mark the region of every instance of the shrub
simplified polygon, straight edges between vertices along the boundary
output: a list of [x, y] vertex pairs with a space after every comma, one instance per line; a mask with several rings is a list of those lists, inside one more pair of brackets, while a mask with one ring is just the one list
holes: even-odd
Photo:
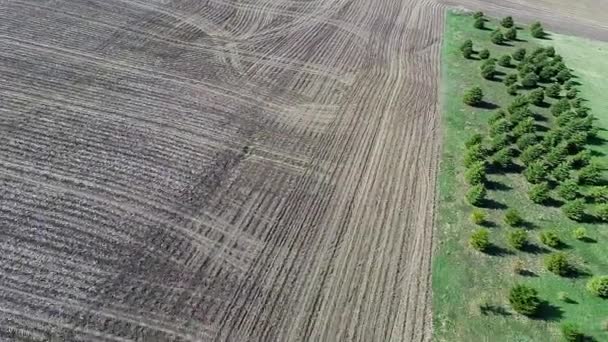
[[538, 292], [534, 288], [524, 285], [519, 284], [511, 288], [509, 295], [509, 300], [510, 304], [514, 311], [520, 314], [528, 316], [532, 316], [536, 314], [540, 308], [541, 302], [538, 296]]
[[583, 167], [590, 164], [591, 162], [591, 152], [588, 150], [583, 150], [578, 153], [571, 158], [571, 163], [574, 168], [578, 168]]
[[471, 136], [465, 143], [465, 147], [469, 148], [475, 145], [478, 145], [482, 143], [483, 139], [483, 135], [478, 133], [476, 133], [472, 135]]
[[521, 229], [517, 229], [511, 230], [508, 234], [507, 239], [509, 244], [512, 248], [520, 250], [526, 246], [528, 242], [528, 235], [526, 231], [520, 228]]
[[507, 91], [508, 94], [514, 96], [518, 94], [518, 88], [516, 84], [511, 84], [513, 85], [508, 86]]
[[585, 240], [587, 237], [587, 232], [585, 228], [583, 227], [579, 227], [573, 230], [573, 235], [575, 239], [580, 240]]
[[506, 28], [510, 28], [514, 26], [514, 22], [512, 17], [511, 16], [507, 16], [501, 20], [501, 25]]
[[552, 253], [545, 257], [544, 262], [546, 269], [551, 272], [557, 275], [561, 276], [565, 276], [571, 273], [573, 268], [566, 254], [561, 252], [555, 252], [557, 253]]
[[586, 184], [591, 185], [596, 184], [601, 181], [601, 170], [599, 166], [595, 163], [591, 163], [581, 169], [578, 175], [578, 180], [579, 184]]
[[503, 44], [504, 40], [504, 37], [502, 33], [498, 28], [497, 30], [493, 31], [491, 35], [491, 40], [493, 43], [498, 45]]
[[547, 87], [546, 86], [545, 93], [548, 97], [555, 98], [559, 98], [561, 90], [561, 88], [559, 84], [555, 83]]
[[570, 172], [571, 168], [568, 162], [563, 162], [559, 164], [551, 171], [551, 175], [557, 182], [562, 182], [570, 177]]
[[513, 27], [506, 30], [504, 35], [505, 39], [513, 41], [517, 39], [517, 29]]
[[553, 68], [549, 67], [543, 67], [538, 74], [540, 80], [544, 82], [549, 82], [554, 75], [555, 71]]
[[533, 73], [528, 73], [522, 78], [521, 83], [523, 87], [529, 88], [533, 88], [537, 86], [539, 80], [537, 75]]
[[510, 122], [506, 119], [503, 118], [496, 121], [490, 126], [490, 135], [493, 136], [506, 133], [509, 132], [510, 128]]
[[504, 110], [500, 109], [499, 108], [488, 120], [488, 124], [492, 125], [499, 120], [502, 119], [506, 118], [507, 114]]
[[523, 220], [520, 215], [518, 211], [512, 208], [511, 208], [506, 211], [504, 218], [504, 222], [508, 225], [513, 227], [521, 225], [523, 222]]
[[482, 102], [483, 98], [483, 92], [480, 87], [474, 87], [470, 89], [464, 94], [464, 95], [463, 99], [464, 103], [471, 106], [475, 106], [480, 104]]
[[489, 80], [493, 79], [495, 74], [496, 70], [494, 65], [486, 65], [482, 68], [481, 72], [481, 76], [485, 79]]
[[502, 148], [495, 153], [492, 158], [492, 164], [497, 167], [504, 169], [508, 168], [511, 164], [512, 158], [511, 159], [511, 154], [508, 148]]
[[576, 199], [566, 203], [562, 207], [562, 211], [565, 216], [575, 221], [581, 221], [585, 214], [585, 210], [584, 212], [585, 206], [583, 199]]
[[606, 186], [598, 186], [591, 188], [588, 193], [588, 196], [592, 198], [594, 202], [604, 202], [608, 201], [608, 187]]
[[486, 217], [487, 217], [485, 212], [479, 209], [474, 209], [471, 214], [470, 217], [471, 221], [476, 224], [480, 225], [486, 222]]
[[571, 107], [570, 102], [566, 99], [560, 99], [551, 106], [551, 112], [553, 116], [557, 117], [561, 115], [563, 113], [568, 111]]
[[505, 67], [510, 67], [511, 65], [511, 56], [507, 55], [502, 55], [498, 60], [498, 65]]
[[469, 244], [472, 248], [481, 252], [487, 251], [490, 246], [489, 235], [489, 230], [484, 228], [477, 228], [472, 234], [469, 240]]
[[486, 168], [484, 162], [476, 162], [469, 167], [465, 172], [465, 179], [470, 185], [474, 185], [484, 183], [486, 179]]
[[535, 105], [541, 105], [544, 101], [544, 91], [541, 89], [535, 89], [528, 94], [528, 98], [530, 102], [531, 103]]
[[517, 74], [509, 74], [504, 78], [503, 82], [506, 86], [510, 86], [516, 84], [518, 80], [518, 78]]
[[509, 104], [508, 108], [508, 112], [512, 114], [513, 114], [517, 111], [527, 107], [529, 103], [527, 97], [522, 95], [519, 96], [518, 96]]
[[525, 58], [526, 54], [526, 49], [522, 48], [518, 48], [518, 49], [514, 51], [512, 55], [513, 59], [517, 61], [521, 61]]
[[530, 163], [524, 171], [524, 176], [530, 183], [535, 184], [539, 183], [545, 180], [546, 172], [545, 167], [541, 161], [534, 161]]
[[600, 203], [602, 204], [598, 204], [595, 209], [595, 216], [600, 220], [604, 222], [608, 222], [608, 203]]
[[573, 88], [576, 84], [574, 80], [568, 80], [568, 81], [564, 83], [564, 89], [569, 90]]
[[576, 199], [579, 195], [579, 188], [577, 182], [571, 179], [568, 179], [564, 181], [557, 187], [557, 189], [559, 196], [566, 200], [572, 200]]
[[554, 57], [556, 55], [555, 48], [551, 46], [546, 48], [545, 47], [545, 52], [548, 57]]
[[562, 334], [565, 340], [569, 342], [583, 342], [585, 337], [583, 333], [580, 332], [579, 328], [576, 324], [572, 323], [565, 323], [560, 326], [562, 327], [561, 328]]
[[522, 151], [531, 146], [537, 143], [537, 136], [533, 133], [525, 133], [518, 138], [516, 142], [517, 147]]
[[596, 276], [589, 280], [587, 284], [587, 289], [593, 294], [600, 297], [604, 298], [608, 298], [608, 276], [604, 275], [605, 276]]
[[471, 205], [478, 206], [482, 204], [485, 198], [487, 192], [485, 187], [483, 184], [480, 184], [470, 187], [466, 194], [466, 198], [467, 200]]
[[561, 84], [565, 83], [567, 81], [572, 77], [570, 73], [567, 69], [562, 69], [564, 70], [559, 71], [557, 75], [556, 76], [556, 80]]
[[539, 144], [536, 144], [525, 148], [519, 157], [523, 164], [526, 165], [530, 166], [533, 162], [538, 161], [539, 158], [544, 154], [545, 150], [543, 146]]
[[554, 147], [546, 154], [545, 159], [545, 163], [550, 167], [555, 167], [561, 163], [567, 156], [568, 151], [567, 149], [567, 145], [563, 143], [558, 144], [560, 145]]
[[473, 44], [472, 40], [468, 39], [469, 40], [464, 41], [460, 48], [461, 51], [466, 49], [469, 48], [472, 50], [473, 48]]
[[486, 153], [482, 146], [480, 145], [474, 145], [470, 147], [465, 151], [464, 162], [465, 167], [469, 167], [475, 163], [478, 162], [482, 161], [485, 159]]
[[549, 199], [549, 188], [548, 183], [544, 182], [542, 183], [536, 184], [532, 186], [528, 192], [528, 196], [534, 203], [541, 204], [545, 202]]
[[489, 58], [490, 57], [490, 53], [489, 50], [485, 49], [484, 49], [479, 52], [479, 57], [484, 60]]
[[482, 18], [484, 16], [483, 12], [479, 11], [478, 11], [474, 13], [473, 16], [475, 19]]
[[578, 91], [577, 92], [576, 88], [572, 88], [566, 92], [566, 96], [568, 99], [572, 99], [576, 98]]
[[535, 122], [533, 118], [531, 117], [527, 117], [523, 119], [513, 128], [512, 132], [513, 136], [517, 138], [525, 134], [534, 133], [535, 129]]
[[532, 37], [537, 38], [544, 38], [545, 34], [541, 24], [539, 23], [541, 22], [534, 22], [530, 27], [530, 29]]
[[484, 29], [485, 27], [485, 21], [484, 19], [480, 17], [481, 18], [477, 18], [474, 23], [474, 27], [478, 29]]
[[553, 248], [557, 248], [561, 245], [561, 241], [556, 233], [552, 231], [548, 230], [544, 231], [542, 231], [539, 236], [541, 242], [545, 245]]

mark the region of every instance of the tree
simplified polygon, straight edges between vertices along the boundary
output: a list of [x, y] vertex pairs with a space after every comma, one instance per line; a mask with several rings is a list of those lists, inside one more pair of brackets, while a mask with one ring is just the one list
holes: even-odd
[[510, 28], [514, 26], [514, 22], [512, 17], [511, 16], [507, 16], [501, 20], [501, 25], [506, 28]]
[[513, 114], [517, 111], [527, 107], [529, 103], [527, 97], [522, 95], [517, 97], [509, 104], [508, 108], [508, 112], [512, 114]]
[[483, 202], [485, 198], [487, 192], [485, 186], [482, 184], [478, 184], [478, 185], [471, 186], [467, 192], [466, 197], [466, 198], [469, 203], [474, 206], [480, 206]]
[[519, 229], [515, 229], [508, 232], [507, 239], [509, 244], [512, 248], [520, 250], [526, 246], [528, 242], [528, 235], [526, 231], [520, 228]]
[[559, 98], [561, 90], [560, 84], [554, 83], [545, 88], [545, 93], [548, 97], [555, 98]]
[[490, 151], [494, 151], [495, 152], [500, 150], [506, 147], [510, 144], [510, 140], [508, 135], [505, 133], [501, 134], [499, 134], [492, 137], [490, 141], [489, 148]]
[[517, 74], [509, 74], [504, 78], [503, 82], [506, 86], [510, 86], [515, 84], [518, 80], [518, 78]]
[[600, 220], [604, 222], [608, 222], [608, 203], [600, 203], [602, 204], [598, 204], [595, 209], [595, 216]]
[[535, 184], [539, 183], [545, 180], [546, 176], [546, 171], [545, 167], [541, 161], [532, 161], [524, 171], [524, 176], [530, 183]]
[[515, 126], [512, 132], [513, 136], [517, 138], [527, 133], [534, 133], [535, 131], [535, 122], [533, 118], [531, 117], [526, 117], [522, 119], [521, 119], [519, 123]]
[[571, 99], [577, 98], [576, 97], [578, 92], [576, 88], [572, 88], [566, 92], [566, 98]]
[[512, 27], [505, 31], [504, 37], [509, 40], [513, 41], [517, 39], [517, 29], [514, 27]]
[[529, 102], [535, 105], [539, 106], [543, 104], [544, 102], [544, 91], [541, 89], [536, 89], [531, 91], [528, 95]]
[[534, 288], [521, 284], [515, 286], [511, 288], [509, 295], [509, 300], [510, 304], [514, 311], [520, 314], [528, 316], [534, 316], [538, 311], [540, 307], [541, 302], [538, 296], [538, 292]]
[[513, 85], [508, 86], [507, 91], [508, 94], [514, 96], [516, 96], [518, 93], [518, 86], [515, 84], [511, 84]]
[[540, 233], [539, 237], [541, 242], [545, 245], [553, 248], [557, 248], [561, 246], [561, 241], [556, 233], [550, 230], [545, 230]]
[[599, 166], [595, 163], [591, 163], [581, 169], [578, 175], [578, 180], [579, 184], [584, 184], [591, 185], [598, 184], [601, 180], [601, 170]]
[[499, 28], [498, 30], [493, 31], [491, 35], [491, 41], [495, 44], [499, 45], [503, 44], [504, 40], [505, 40], [503, 35]]
[[573, 231], [573, 235], [575, 239], [580, 240], [585, 240], [587, 237], [587, 232], [585, 228], [583, 227], [578, 227]]
[[541, 204], [545, 202], [549, 199], [549, 187], [547, 182], [541, 182], [543, 183], [536, 184], [532, 186], [528, 192], [529, 197], [534, 203]]
[[539, 158], [544, 154], [545, 150], [545, 149], [541, 144], [537, 144], [528, 147], [524, 149], [520, 156], [520, 160], [521, 160], [523, 164], [530, 166], [533, 162], [538, 161]]
[[568, 179], [564, 181], [557, 187], [557, 189], [559, 196], [566, 200], [572, 200], [576, 199], [579, 195], [579, 188], [577, 182], [572, 179]]
[[507, 55], [502, 55], [498, 60], [498, 65], [505, 67], [510, 67], [511, 65], [511, 56]]
[[476, 11], [473, 15], [473, 16], [475, 19], [482, 18], [484, 16], [483, 12], [479, 11], [477, 13]]
[[479, 144], [478, 145], [474, 145], [469, 147], [465, 152], [465, 155], [463, 160], [465, 167], [469, 167], [474, 164], [474, 163], [479, 162], [484, 160], [486, 156], [486, 152], [484, 148]]
[[553, 116], [557, 117], [561, 115], [563, 113], [567, 111], [571, 108], [570, 102], [566, 99], [560, 99], [551, 106], [551, 112]]
[[471, 214], [470, 217], [471, 221], [475, 224], [480, 225], [485, 223], [486, 221], [486, 213], [480, 209], [474, 209]]
[[495, 153], [492, 158], [492, 164], [496, 166], [497, 167], [504, 169], [508, 168], [511, 164], [511, 154], [508, 148], [502, 148]]
[[537, 136], [533, 133], [525, 133], [518, 138], [516, 142], [517, 147], [522, 151], [523, 151], [530, 146], [531, 146], [537, 143]]
[[483, 98], [483, 92], [480, 87], [474, 87], [470, 89], [464, 94], [464, 95], [463, 99], [464, 103], [471, 106], [475, 106], [480, 104], [482, 102]]
[[514, 51], [512, 55], [513, 59], [517, 61], [521, 61], [525, 58], [526, 54], [526, 49], [522, 48], [518, 48], [518, 49]]
[[477, 18], [474, 23], [474, 27], [478, 29], [484, 29], [485, 27], [485, 21], [484, 19], [480, 17], [481, 18]]
[[471, 39], [468, 39], [464, 41], [460, 48], [461, 51], [467, 48], [473, 49], [473, 43]]
[[522, 78], [521, 83], [523, 87], [529, 88], [533, 88], [537, 86], [539, 79], [537, 75], [533, 73], [528, 73]]
[[495, 66], [491, 64], [488, 64], [483, 67], [481, 71], [481, 74], [483, 78], [489, 80], [493, 79], [496, 71]]
[[563, 84], [571, 78], [572, 76], [568, 70], [569, 69], [564, 69], [560, 71], [559, 71], [557, 75], [556, 76], [556, 80], [559, 82], [557, 83]]
[[465, 178], [470, 185], [475, 185], [480, 184], [485, 182], [486, 178], [486, 167], [484, 162], [476, 162], [467, 169], [465, 173]]
[[568, 80], [568, 81], [564, 83], [564, 89], [569, 90], [573, 88], [576, 84], [574, 80]]
[[562, 207], [562, 211], [565, 216], [575, 221], [581, 221], [584, 217], [585, 213], [584, 208], [585, 210], [585, 202], [581, 199], [576, 199], [566, 203]]
[[555, 48], [552, 46], [545, 48], [545, 52], [548, 57], [554, 57], [556, 55]]
[[477, 228], [472, 234], [469, 240], [469, 244], [472, 248], [481, 252], [487, 251], [490, 246], [489, 235], [489, 231], [485, 228]]
[[596, 186], [590, 189], [589, 188], [588, 196], [594, 200], [592, 201], [599, 202], [608, 202], [608, 187], [606, 186]]
[[571, 158], [571, 163], [574, 168], [578, 168], [583, 167], [590, 164], [591, 162], [591, 152], [588, 150], [582, 150]]
[[504, 218], [504, 222], [508, 225], [514, 227], [521, 225], [523, 223], [523, 219], [521, 217], [519, 213], [516, 209], [511, 208], [506, 211]]
[[530, 27], [530, 29], [532, 37], [537, 38], [544, 38], [545, 34], [541, 24], [539, 23], [541, 22], [534, 22]]
[[584, 334], [580, 331], [578, 325], [577, 325], [573, 323], [565, 323], [560, 326], [562, 327], [561, 328], [562, 334], [565, 340], [569, 342], [584, 342], [585, 338]]
[[478, 145], [482, 143], [483, 139], [483, 135], [479, 134], [480, 133], [476, 133], [472, 135], [471, 136], [465, 143], [465, 147], [469, 148], [474, 145]]
[[563, 162], [559, 164], [551, 171], [551, 176], [558, 182], [562, 182], [569, 178], [570, 176], [570, 172], [571, 168], [568, 162]]
[[541, 71], [538, 73], [540, 81], [545, 82], [549, 82], [556, 72], [554, 68], [548, 67], [544, 66], [546, 67], [542, 67]]
[[507, 113], [502, 109], [498, 109], [488, 120], [488, 124], [492, 125], [499, 120], [502, 119], [506, 118]]
[[479, 54], [480, 59], [484, 59], [485, 60], [489, 58], [490, 57], [490, 53], [488, 49], [484, 49], [480, 51]]
[[607, 274], [602, 276], [596, 276], [589, 280], [587, 284], [587, 289], [593, 294], [600, 297], [604, 298], [608, 298], [608, 278]]
[[546, 269], [551, 272], [557, 275], [561, 276], [565, 276], [571, 273], [573, 269], [573, 267], [570, 262], [568, 257], [565, 253], [559, 252], [555, 252], [557, 253], [552, 253], [545, 257], [544, 262]]
[[493, 136], [506, 133], [509, 132], [510, 128], [510, 122], [506, 119], [499, 119], [490, 126], [490, 135]]

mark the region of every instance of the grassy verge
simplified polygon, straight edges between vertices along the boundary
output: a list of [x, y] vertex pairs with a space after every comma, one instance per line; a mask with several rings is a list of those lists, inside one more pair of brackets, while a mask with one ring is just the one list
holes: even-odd
[[[601, 327], [608, 318], [608, 301], [590, 295], [584, 288], [588, 277], [564, 278], [551, 274], [544, 269], [542, 262], [546, 249], [534, 253], [509, 250], [506, 239], [507, 227], [501, 222], [506, 208], [516, 208], [528, 222], [530, 239], [536, 245], [541, 246], [538, 236], [540, 229], [553, 228], [567, 245], [566, 252], [573, 256], [579, 266], [594, 275], [608, 274], [608, 225], [580, 224], [565, 218], [559, 207], [541, 206], [531, 202], [526, 194], [530, 186], [519, 173], [492, 174], [488, 177], [494, 186], [487, 195], [497, 205], [485, 210], [489, 214], [491, 241], [500, 248], [494, 255], [483, 254], [472, 250], [468, 245], [468, 238], [475, 227], [468, 218], [473, 208], [463, 200], [467, 186], [464, 179], [463, 157], [465, 149], [464, 143], [471, 134], [488, 132], [487, 120], [498, 107], [506, 107], [513, 99], [501, 82], [484, 80], [479, 73], [481, 61], [464, 59], [459, 46], [467, 39], [472, 39], [476, 51], [487, 48], [493, 57], [510, 54], [517, 48], [522, 47], [530, 51], [543, 45], [552, 45], [578, 77], [582, 96], [598, 120], [597, 126], [608, 128], [608, 103], [604, 100], [608, 90], [608, 45], [564, 36], [552, 35], [550, 40], [539, 40], [530, 37], [526, 30], [518, 30], [519, 40], [504, 47], [490, 43], [491, 30], [499, 25], [491, 20], [486, 25], [490, 30], [480, 30], [473, 27], [474, 18], [448, 12], [442, 54], [443, 144], [442, 162], [439, 181], [440, 187], [438, 246], [434, 261], [433, 278], [435, 339], [439, 341], [561, 341], [559, 327], [564, 321], [578, 324], [583, 332], [599, 341], [608, 340], [608, 333]], [[546, 301], [539, 319], [531, 319], [514, 313], [509, 307], [507, 298], [509, 288], [516, 283], [526, 283], [538, 289], [540, 297]], [[480, 84], [490, 105], [483, 109], [468, 107], [462, 103], [462, 95], [466, 89]], [[584, 226], [594, 243], [578, 241], [572, 237], [573, 228]], [[606, 164], [604, 154], [608, 153], [608, 145], [600, 144], [592, 147], [596, 157]], [[513, 265], [517, 260], [524, 263], [529, 275], [523, 276], [513, 273]], [[548, 109], [535, 108], [539, 115], [549, 120]], [[483, 314], [480, 309], [481, 304], [492, 306], [491, 313]], [[517, 71], [513, 69], [498, 67], [498, 71], [508, 74]], [[600, 137], [608, 141], [608, 131], [600, 131]], [[560, 298], [560, 294], [569, 297], [569, 302]]]

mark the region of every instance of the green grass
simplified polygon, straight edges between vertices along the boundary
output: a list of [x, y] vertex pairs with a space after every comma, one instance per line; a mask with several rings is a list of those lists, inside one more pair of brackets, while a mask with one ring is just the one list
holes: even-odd
[[[475, 226], [469, 219], [472, 207], [465, 202], [464, 195], [467, 187], [463, 178], [464, 170], [462, 161], [465, 140], [474, 132], [487, 133], [487, 120], [495, 109], [475, 109], [462, 104], [462, 93], [471, 86], [481, 85], [487, 101], [505, 108], [514, 98], [507, 94], [504, 84], [483, 79], [480, 74], [480, 60], [465, 60], [459, 49], [464, 40], [472, 38], [476, 52], [487, 47], [494, 58], [523, 46], [529, 51], [542, 45], [553, 45], [582, 84], [580, 88], [600, 127], [608, 128], [608, 101], [602, 102], [608, 92], [608, 82], [604, 81], [608, 74], [608, 45], [565, 36], [552, 35], [550, 40], [539, 40], [530, 37], [524, 29], [517, 32], [522, 40], [510, 46], [496, 46], [489, 41], [490, 30], [473, 29], [474, 18], [448, 12], [442, 54], [443, 151], [439, 181], [440, 197], [437, 237], [439, 242], [434, 260], [433, 279], [435, 340], [443, 341], [561, 341], [559, 325], [564, 322], [578, 323], [584, 332], [599, 341], [608, 340], [608, 333], [602, 330], [602, 322], [608, 319], [608, 301], [592, 297], [585, 289], [587, 277], [561, 278], [545, 271], [542, 265], [544, 254], [509, 251], [506, 255], [488, 255], [473, 251], [468, 245], [468, 239]], [[533, 227], [529, 231], [532, 242], [539, 245], [538, 233], [545, 228], [554, 229], [569, 246], [565, 251], [572, 255], [582, 267], [592, 274], [608, 274], [608, 225], [579, 224], [564, 218], [559, 208], [536, 205], [527, 198], [528, 184], [520, 174], [491, 174], [490, 180], [501, 184], [504, 189], [489, 191], [489, 198], [510, 208], [516, 208]], [[542, 319], [531, 319], [515, 314], [509, 307], [507, 299], [509, 287], [517, 283], [526, 283], [537, 288], [542, 299], [546, 300], [552, 309], [544, 311]], [[493, 225], [490, 229], [492, 243], [507, 250], [506, 235], [508, 230], [502, 221], [505, 209], [488, 209], [487, 213]], [[581, 242], [572, 238], [572, 229], [583, 225], [596, 243]], [[522, 260], [534, 276], [516, 276], [511, 267], [516, 260]], [[504, 313], [482, 315], [479, 307], [483, 302], [504, 309]], [[565, 292], [573, 302], [566, 303], [559, 299], [559, 292]], [[608, 154], [608, 145], [592, 147], [598, 152]], [[502, 72], [509, 73], [517, 70], [497, 67]], [[548, 110], [532, 107], [543, 116]], [[496, 29], [497, 23], [492, 21], [485, 26]], [[599, 135], [608, 140], [608, 132], [602, 131]]]

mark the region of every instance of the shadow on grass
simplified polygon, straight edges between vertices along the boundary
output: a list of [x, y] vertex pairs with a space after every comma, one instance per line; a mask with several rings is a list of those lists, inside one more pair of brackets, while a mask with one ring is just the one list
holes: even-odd
[[537, 132], [545, 132], [549, 131], [549, 128], [543, 125], [537, 124], [535, 124], [535, 128]]
[[590, 153], [592, 157], [601, 157], [607, 155], [603, 152], [595, 150], [591, 150]]
[[512, 314], [502, 306], [501, 305], [489, 304], [485, 303], [487, 304], [481, 304], [479, 308], [482, 315], [492, 315], [507, 316], [511, 316]]
[[551, 197], [549, 198], [543, 202], [543, 205], [546, 206], [550, 207], [557, 208], [561, 207], [564, 203], [564, 202], [558, 199]]
[[520, 270], [518, 274], [525, 277], [538, 277], [538, 276], [535, 272], [528, 270]]
[[607, 140], [603, 138], [598, 136], [596, 136], [589, 138], [587, 141], [588, 144], [593, 145], [603, 145], [607, 142], [608, 142]]
[[493, 110], [498, 108], [500, 107], [496, 104], [489, 102], [485, 101], [481, 101], [476, 107], [478, 108], [485, 109]]
[[551, 104], [545, 101], [544, 101], [541, 103], [536, 105], [537, 107], [544, 108], [548, 108], [552, 105]]
[[579, 240], [586, 243], [597, 243], [597, 240], [589, 237], [582, 237], [584, 238], [580, 238]]
[[505, 248], [498, 246], [494, 244], [490, 244], [490, 245], [486, 250], [486, 254], [493, 256], [499, 256], [497, 257], [512, 255], [514, 254], [514, 252]]
[[539, 309], [536, 315], [532, 318], [534, 319], [548, 321], [556, 321], [560, 320], [563, 316], [564, 311], [560, 307], [553, 305], [546, 301], [542, 301], [540, 305]]
[[509, 186], [503, 183], [495, 181], [490, 181], [489, 179], [486, 183], [486, 188], [490, 190], [499, 191], [505, 191], [512, 190], [512, 187]]
[[550, 250], [542, 246], [540, 246], [536, 244], [526, 244], [522, 249], [522, 251], [533, 254], [547, 254], [551, 252]]
[[543, 122], [547, 122], [548, 120], [546, 116], [536, 113], [533, 115], [533, 119], [536, 121]]
[[505, 204], [492, 199], [485, 199], [482, 204], [481, 207], [488, 209], [505, 209], [509, 208]]

